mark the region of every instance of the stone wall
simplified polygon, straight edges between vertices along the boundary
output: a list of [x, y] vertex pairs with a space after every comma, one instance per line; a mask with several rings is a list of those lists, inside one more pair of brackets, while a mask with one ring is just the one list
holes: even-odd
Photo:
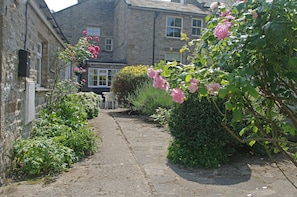
[[112, 52], [105, 51], [105, 39], [113, 39], [113, 33], [114, 5], [114, 0], [83, 0], [78, 4], [71, 7], [55, 13], [54, 14], [57, 22], [70, 43], [75, 44], [82, 35], [82, 31], [85, 30], [87, 26], [92, 26], [99, 27], [101, 32], [99, 46], [102, 48], [98, 56], [98, 60], [108, 62], [113, 61], [112, 56]]
[[[62, 41], [52, 28], [52, 25], [48, 22], [47, 17], [43, 15], [38, 0], [32, 0], [27, 4], [17, 3], [13, 0], [3, 0], [0, 4], [0, 54], [1, 76], [1, 92], [0, 96], [1, 104], [0, 157], [0, 184], [6, 178], [8, 168], [10, 164], [9, 156], [11, 156], [13, 142], [20, 137], [28, 137], [30, 132], [32, 122], [26, 123], [28, 107], [33, 107], [33, 112], [38, 113], [37, 109], [44, 105], [45, 97], [44, 91], [47, 91], [51, 86], [54, 76], [58, 73], [51, 73], [51, 69], [55, 66], [53, 62], [55, 59], [57, 49], [63, 48]], [[41, 41], [44, 45], [42, 65], [42, 85], [43, 93], [39, 94], [38, 88], [34, 94], [28, 96], [26, 86], [26, 81], [30, 80], [36, 82], [36, 43]], [[20, 49], [24, 49], [30, 52], [30, 62], [31, 66], [29, 78], [18, 77], [18, 53]], [[33, 99], [37, 105], [30, 106], [26, 106], [27, 99]]]

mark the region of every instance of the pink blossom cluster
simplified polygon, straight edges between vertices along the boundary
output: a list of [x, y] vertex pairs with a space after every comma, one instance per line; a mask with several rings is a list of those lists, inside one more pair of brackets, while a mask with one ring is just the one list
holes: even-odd
[[169, 88], [169, 83], [161, 76], [158, 74], [162, 71], [160, 70], [154, 70], [154, 69], [150, 67], [148, 70], [148, 76], [154, 80], [153, 84], [154, 88], [158, 88], [164, 90], [168, 90]]
[[[98, 55], [98, 54], [100, 51], [100, 47], [96, 45], [94, 46], [92, 46], [92, 45], [88, 47], [89, 52], [92, 54], [94, 59], [97, 59]], [[87, 37], [87, 39], [86, 37], [87, 41], [92, 41], [93, 39], [97, 42], [101, 41], [100, 40], [98, 36], [95, 36], [94, 39], [91, 35], [90, 37], [85, 29], [82, 33], [83, 35]]]
[[87, 70], [81, 67], [74, 67], [73, 70], [75, 73], [80, 74], [87, 72], [85, 71]]

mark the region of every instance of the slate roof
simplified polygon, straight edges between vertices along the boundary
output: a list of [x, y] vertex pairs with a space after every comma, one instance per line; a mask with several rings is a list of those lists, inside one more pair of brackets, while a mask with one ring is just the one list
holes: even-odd
[[126, 2], [129, 6], [137, 8], [148, 9], [154, 9], [171, 12], [176, 12], [191, 13], [205, 15], [209, 13], [208, 10], [209, 9], [202, 9], [192, 4], [183, 4], [172, 2], [161, 1], [147, 0], [126, 0]]

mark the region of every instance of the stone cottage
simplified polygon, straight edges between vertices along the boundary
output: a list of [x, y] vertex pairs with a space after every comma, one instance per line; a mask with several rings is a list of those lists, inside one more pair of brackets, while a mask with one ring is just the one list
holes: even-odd
[[64, 77], [69, 75], [69, 71], [61, 73], [57, 73], [55, 68], [58, 64], [56, 57], [56, 51], [63, 49], [65, 38], [63, 34], [48, 8], [44, 0], [0, 0], [0, 64], [1, 74], [0, 78], [1, 82], [0, 95], [0, 157], [0, 186], [7, 173], [7, 168], [10, 162], [9, 157], [11, 153], [13, 142], [20, 137], [27, 137], [31, 128], [31, 124], [39, 110], [46, 102], [46, 94], [52, 86], [54, 78], [58, 76]]
[[209, 6], [212, 1], [206, 0], [171, 0], [171, 2], [152, 0], [78, 0], [78, 4], [54, 13], [56, 19], [67, 39], [73, 44], [77, 42], [83, 30], [87, 31], [89, 35], [100, 37], [100, 43], [101, 51], [98, 56], [99, 59], [88, 61], [87, 72], [84, 77], [87, 79], [87, 83], [83, 90], [99, 93], [103, 91], [109, 91], [112, 79], [115, 73], [125, 65], [152, 65], [161, 61], [159, 60], [171, 61], [175, 60], [186, 64], [186, 56], [179, 53], [180, 48], [187, 42], [181, 40], [181, 32], [186, 33], [191, 39], [198, 38], [205, 23], [204, 18], [209, 12]]

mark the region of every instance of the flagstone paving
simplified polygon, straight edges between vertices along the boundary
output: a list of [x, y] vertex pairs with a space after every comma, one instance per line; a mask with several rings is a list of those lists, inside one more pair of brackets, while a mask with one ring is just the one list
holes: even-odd
[[[162, 128], [147, 122], [136, 116], [128, 115], [124, 109], [119, 109], [115, 110], [101, 110], [98, 117], [90, 121], [89, 125], [94, 128], [96, 133], [101, 136], [102, 140], [98, 152], [81, 162], [75, 164], [70, 170], [52, 178], [43, 179], [36, 182], [28, 182], [28, 181], [13, 183], [0, 187], [0, 197], [34, 197], [38, 196], [53, 197], [95, 197], [99, 196], [120, 197], [201, 197], [297, 197], [297, 189], [293, 187], [275, 164], [266, 159], [260, 157], [248, 155], [244, 155], [234, 158], [227, 164], [223, 165], [217, 169], [191, 169], [171, 164], [167, 161], [166, 156], [167, 147], [171, 140], [171, 136]], [[297, 169], [292, 163], [279, 157], [278, 164], [292, 182], [297, 186]]]

